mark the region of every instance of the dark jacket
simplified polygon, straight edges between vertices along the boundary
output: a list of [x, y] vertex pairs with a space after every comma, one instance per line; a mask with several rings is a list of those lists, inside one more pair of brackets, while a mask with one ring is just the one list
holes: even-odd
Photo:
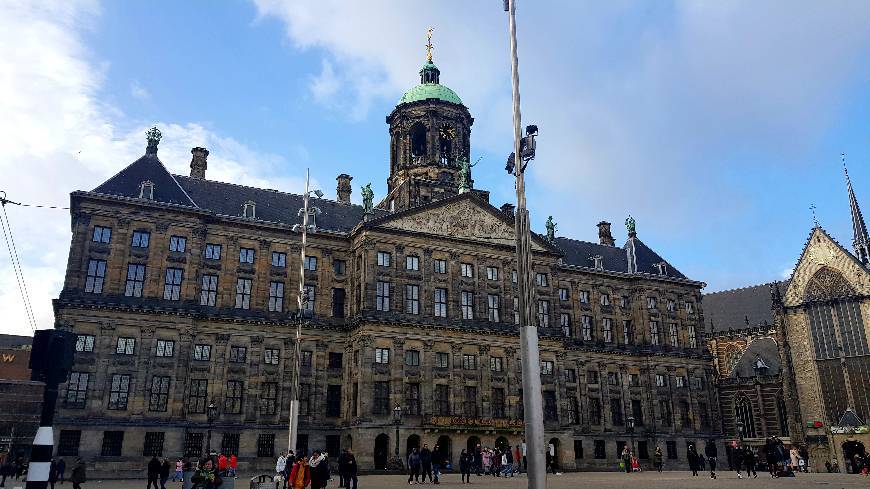
[[420, 462], [422, 466], [427, 467], [431, 466], [432, 460], [432, 452], [427, 448], [423, 448], [419, 454]]
[[421, 459], [420, 455], [415, 452], [412, 452], [408, 457], [408, 463], [409, 467], [419, 467], [421, 464]]
[[86, 465], [82, 462], [78, 462], [74, 468], [73, 467], [72, 473], [70, 478], [70, 482], [78, 483], [82, 483], [86, 482]]
[[357, 463], [354, 455], [350, 454], [347, 454], [345, 460], [346, 470], [346, 474], [351, 475], [356, 475], [358, 470]]
[[717, 454], [717, 448], [714, 442], [709, 442], [705, 444], [705, 449], [704, 451], [707, 458], [715, 457], [719, 456]]
[[147, 466], [147, 472], [149, 477], [156, 477], [160, 475], [161, 465], [159, 461], [155, 456], [149, 462]]
[[163, 464], [161, 466], [160, 473], [160, 477], [163, 479], [168, 479], [170, 474], [170, 469], [171, 471], [170, 465], [168, 461], [164, 460]]
[[441, 450], [437, 450], [432, 452], [431, 459], [432, 464], [443, 465], [444, 463], [444, 455], [443, 457]]
[[459, 462], [461, 472], [470, 472], [472, 467], [474, 463], [474, 459], [472, 455], [467, 453], [461, 456]]
[[49, 476], [49, 482], [57, 482], [59, 475], [58, 467], [56, 462], [52, 461], [50, 465]]

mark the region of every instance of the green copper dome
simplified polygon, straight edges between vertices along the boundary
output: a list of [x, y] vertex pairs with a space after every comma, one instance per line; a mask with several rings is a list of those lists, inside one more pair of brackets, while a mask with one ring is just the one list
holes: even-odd
[[402, 96], [397, 105], [431, 99], [435, 99], [462, 105], [462, 102], [458, 95], [451, 89], [438, 83], [440, 71], [431, 61], [424, 64], [420, 72], [421, 78], [421, 84], [415, 86], [410, 89]]

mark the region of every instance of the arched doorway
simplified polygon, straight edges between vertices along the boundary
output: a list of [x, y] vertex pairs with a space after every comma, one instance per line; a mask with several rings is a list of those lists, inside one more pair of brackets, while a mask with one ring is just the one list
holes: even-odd
[[848, 473], [857, 473], [858, 471], [855, 466], [855, 455], [859, 454], [863, 455], [865, 448], [862, 442], [855, 441], [847, 441], [842, 444], [843, 455], [846, 462], [846, 468]]
[[389, 435], [382, 433], [376, 437], [374, 451], [374, 466], [376, 470], [381, 470], [385, 469], [389, 454], [389, 448], [390, 444]]
[[480, 439], [476, 436], [470, 436], [467, 441], [467, 447], [468, 451], [473, 453], [476, 449], [477, 445], [481, 444], [480, 443]]
[[546, 457], [550, 465], [558, 469], [561, 467], [559, 463], [559, 448], [560, 442], [558, 438], [551, 438], [548, 443], [547, 449], [547, 453]]
[[437, 443], [438, 451], [441, 453], [444, 460], [452, 466], [452, 442], [449, 436], [445, 435], [442, 435], [438, 438]]
[[495, 441], [495, 448], [501, 452], [503, 452], [508, 449], [510, 448], [510, 444], [506, 437], [502, 437], [504, 436], [499, 436]]
[[412, 449], [420, 450], [420, 436], [416, 434], [411, 434], [413, 435], [408, 436], [406, 443], [406, 456], [411, 453]]

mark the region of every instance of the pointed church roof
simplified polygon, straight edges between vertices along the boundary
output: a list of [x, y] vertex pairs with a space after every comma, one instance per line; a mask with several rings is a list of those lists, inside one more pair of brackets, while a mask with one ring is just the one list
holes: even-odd
[[161, 202], [198, 207], [195, 203], [154, 153], [144, 155], [94, 189], [92, 192], [134, 198], [140, 198], [140, 187], [143, 182], [149, 181], [153, 183], [153, 200]]
[[845, 427], [859, 427], [865, 425], [864, 421], [860, 419], [858, 415], [851, 408], [847, 408], [843, 415], [841, 417], [838, 423], [838, 426]]
[[870, 259], [870, 240], [865, 222], [856, 198], [844, 160], [844, 169], [850, 206], [853, 229], [853, 246], [856, 255], [862, 263], [867, 264]]

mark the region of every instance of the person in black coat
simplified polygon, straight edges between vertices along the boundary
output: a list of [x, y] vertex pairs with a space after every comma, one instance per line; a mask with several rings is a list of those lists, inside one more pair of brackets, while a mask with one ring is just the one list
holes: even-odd
[[51, 489], [55, 489], [55, 485], [59, 478], [59, 474], [56, 460], [52, 459], [50, 466], [48, 479], [48, 483], [50, 484]]
[[463, 449], [460, 456], [459, 463], [462, 480], [463, 483], [470, 483], [471, 470], [475, 463], [474, 457], [465, 449]]
[[428, 447], [428, 444], [424, 443], [423, 447], [420, 452], [420, 457], [422, 480], [425, 483], [427, 475], [428, 475], [430, 481], [434, 482], [432, 471], [432, 453]]
[[743, 461], [748, 478], [751, 474], [753, 478], [757, 478], [756, 467], [756, 456], [754, 451], [750, 446], [745, 446], [743, 453]]
[[345, 453], [345, 465], [346, 469], [345, 480], [345, 487], [348, 489], [357, 489], [358, 482], [357, 477], [358, 471], [357, 462], [353, 454], [351, 449], [347, 449]]
[[696, 449], [694, 445], [689, 445], [687, 456], [687, 459], [693, 476], [697, 476], [698, 466], [698, 455]]
[[431, 461], [433, 472], [434, 480], [434, 484], [440, 484], [440, 471], [441, 467], [445, 465], [445, 458], [440, 447], [436, 444], [432, 452]]
[[346, 458], [347, 450], [345, 447], [337, 458], [337, 462], [339, 477], [339, 487], [346, 487], [347, 479], [347, 473]]
[[170, 462], [166, 459], [164, 459], [160, 469], [160, 479], [161, 489], [166, 489], [166, 483], [169, 478], [171, 469]]
[[713, 440], [708, 440], [705, 445], [705, 453], [710, 469], [710, 476], [712, 480], [717, 478], [716, 472], [717, 462], [717, 448]]
[[160, 474], [161, 468], [161, 464], [157, 458], [158, 457], [152, 457], [147, 466], [147, 485], [146, 489], [151, 489], [152, 485], [154, 489], [160, 489], [158, 481]]

